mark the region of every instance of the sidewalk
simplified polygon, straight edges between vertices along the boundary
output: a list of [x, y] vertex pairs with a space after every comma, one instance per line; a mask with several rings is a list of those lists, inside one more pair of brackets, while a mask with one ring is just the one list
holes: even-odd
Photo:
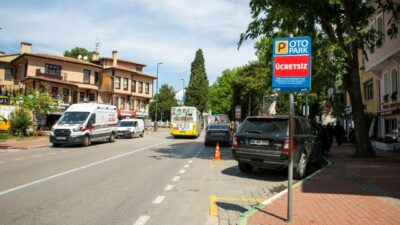
[[34, 139], [24, 140], [18, 141], [14, 139], [8, 141], [0, 144], [0, 152], [1, 150], [14, 149], [26, 149], [44, 146], [50, 145], [49, 138], [50, 137], [44, 136], [46, 137], [42, 137]]
[[[400, 152], [393, 152], [389, 153], [376, 150], [378, 157], [374, 159], [351, 159], [354, 149], [353, 145], [342, 145], [341, 147], [333, 146], [330, 152], [326, 154], [326, 158], [332, 162], [332, 165], [316, 176], [306, 181], [293, 191], [293, 205], [292, 222], [289, 224], [325, 224], [329, 225], [338, 224], [340, 225], [345, 224], [400, 224], [400, 162], [399, 158]], [[249, 216], [246, 221], [248, 225], [263, 224], [284, 224], [287, 217], [287, 193], [280, 198], [268, 205], [261, 208]]]

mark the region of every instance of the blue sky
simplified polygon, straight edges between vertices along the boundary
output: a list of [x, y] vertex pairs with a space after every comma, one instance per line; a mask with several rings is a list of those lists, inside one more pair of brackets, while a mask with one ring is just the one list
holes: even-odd
[[158, 62], [163, 62], [159, 69], [159, 86], [165, 83], [172, 85], [176, 90], [182, 89], [182, 77], [188, 85], [190, 73], [190, 65], [194, 58], [196, 50], [201, 48], [204, 54], [206, 70], [210, 83], [214, 82], [224, 69], [241, 66], [255, 59], [254, 41], [246, 41], [238, 51], [237, 44], [240, 33], [244, 32], [251, 19], [248, 2], [244, 0], [106, 0], [96, 1], [88, 0], [48, 1], [2, 1], [0, 11], [0, 50], [10, 54], [18, 51], [20, 42], [24, 41], [32, 43], [33, 52], [62, 55], [63, 51], [79, 46], [94, 51], [96, 42], [100, 42], [100, 56], [110, 57], [113, 50], [118, 50], [118, 56], [122, 59], [132, 60], [147, 65], [143, 71], [148, 74], [156, 75], [156, 66]]

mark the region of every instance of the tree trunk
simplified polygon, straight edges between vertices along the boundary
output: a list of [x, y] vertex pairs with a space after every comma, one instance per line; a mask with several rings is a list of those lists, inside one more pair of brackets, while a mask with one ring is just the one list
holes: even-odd
[[357, 48], [352, 45], [351, 55], [348, 56], [348, 63], [349, 67], [348, 72], [348, 80], [347, 78], [348, 85], [347, 85], [351, 101], [352, 109], [352, 113], [355, 127], [354, 128], [355, 134], [356, 150], [353, 156], [357, 158], [368, 157], [376, 157], [375, 153], [372, 147], [368, 133], [367, 121], [365, 116], [361, 93], [359, 71], [359, 67], [357, 55]]

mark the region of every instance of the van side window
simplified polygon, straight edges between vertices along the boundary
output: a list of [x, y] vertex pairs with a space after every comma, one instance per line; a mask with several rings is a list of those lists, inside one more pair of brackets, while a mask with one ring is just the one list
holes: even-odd
[[88, 122], [88, 126], [93, 126], [95, 124], [96, 118], [96, 114], [92, 114]]

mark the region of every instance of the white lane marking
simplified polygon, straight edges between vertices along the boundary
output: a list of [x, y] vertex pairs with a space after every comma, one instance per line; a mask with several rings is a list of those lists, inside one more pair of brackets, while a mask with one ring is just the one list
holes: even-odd
[[31, 157], [37, 158], [42, 157], [42, 155], [34, 155]]
[[134, 225], [144, 225], [150, 218], [151, 217], [147, 215], [143, 215], [139, 217], [135, 222], [135, 223], [132, 224]]
[[179, 173], [182, 174], [186, 172], [185, 170], [180, 170]]
[[47, 154], [52, 155], [58, 154], [56, 152], [52, 152]]
[[17, 158], [15, 159], [13, 160], [15, 161], [24, 160], [26, 158]]
[[185, 165], [184, 168], [188, 168], [189, 166], [190, 165]]
[[66, 171], [50, 176], [34, 181], [15, 187], [0, 192], [0, 196], [7, 194], [11, 192], [19, 190], [39, 183], [53, 179], [81, 170], [95, 166], [109, 161], [124, 157], [138, 152], [143, 151], [156, 146], [161, 145], [169, 141], [165, 141], [160, 143], [149, 146], [143, 148], [118, 155], [108, 158], [92, 163], [73, 169]]
[[162, 202], [165, 198], [165, 196], [159, 196], [151, 203], [156, 204], [161, 204]]
[[0, 164], [3, 164], [5, 162], [1, 161], [0, 160]]
[[180, 178], [180, 176], [176, 176], [171, 180], [174, 181], [178, 181]]
[[192, 159], [196, 159], [196, 157], [192, 157]]
[[60, 151], [64, 153], [69, 151], [65, 150], [62, 150], [63, 151]]
[[169, 191], [170, 189], [171, 191], [174, 186], [172, 185], [167, 185], [164, 190]]
[[191, 160], [187, 162], [189, 163], [190, 164], [194, 161]]

